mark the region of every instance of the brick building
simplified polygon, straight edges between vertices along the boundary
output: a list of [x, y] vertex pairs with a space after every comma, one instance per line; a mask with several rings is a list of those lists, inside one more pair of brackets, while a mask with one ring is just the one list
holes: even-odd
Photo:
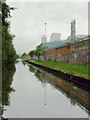
[[44, 49], [43, 55], [45, 55], [46, 60], [50, 60], [54, 61], [55, 59], [55, 49], [53, 48], [45, 50]]
[[70, 54], [69, 56], [70, 52], [70, 46], [69, 45], [65, 43], [66, 44], [61, 45], [61, 46], [49, 49], [44, 50], [43, 56], [44, 55], [45, 55], [47, 60], [50, 60], [64, 62], [69, 62], [69, 58]]
[[86, 37], [85, 37], [82, 39], [80, 39], [72, 41], [65, 43], [64, 44], [57, 47], [51, 48], [44, 50], [42, 55], [44, 56], [45, 60], [50, 60], [64, 62], [70, 63], [81, 64], [90, 64], [88, 58], [89, 60], [90, 48], [88, 44], [90, 40], [90, 37], [88, 36]]
[[55, 48], [56, 61], [65, 62], [69, 62], [70, 50], [70, 46], [68, 44], [57, 48]]
[[85, 39], [71, 42], [70, 48], [70, 52], [69, 63], [83, 64], [88, 64], [89, 63], [88, 58], [89, 60], [89, 56], [90, 50], [88, 42], [90, 41], [90, 37], [86, 37]]

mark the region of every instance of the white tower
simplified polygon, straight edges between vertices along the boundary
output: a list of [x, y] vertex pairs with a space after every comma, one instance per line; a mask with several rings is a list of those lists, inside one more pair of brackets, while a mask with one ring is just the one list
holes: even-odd
[[44, 34], [41, 39], [41, 43], [46, 43], [47, 38]]

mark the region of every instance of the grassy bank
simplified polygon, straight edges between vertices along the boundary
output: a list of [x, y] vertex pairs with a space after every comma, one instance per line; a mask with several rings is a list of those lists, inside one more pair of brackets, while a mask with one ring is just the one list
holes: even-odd
[[35, 63], [46, 66], [51, 68], [55, 68], [54, 69], [69, 73], [71, 74], [85, 78], [89, 79], [88, 78], [90, 79], [90, 75], [88, 75], [88, 66], [76, 64], [71, 64], [59, 62], [51, 61], [32, 61]]

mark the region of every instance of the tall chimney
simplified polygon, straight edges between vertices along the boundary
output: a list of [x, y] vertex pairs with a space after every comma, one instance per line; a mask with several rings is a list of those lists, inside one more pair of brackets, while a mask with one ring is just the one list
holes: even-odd
[[76, 32], [76, 21], [74, 19], [71, 23], [71, 41], [74, 40], [75, 40]]

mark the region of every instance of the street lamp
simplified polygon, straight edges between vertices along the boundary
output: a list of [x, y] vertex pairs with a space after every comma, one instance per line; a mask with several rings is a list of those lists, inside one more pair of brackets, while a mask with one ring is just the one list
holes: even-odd
[[47, 23], [45, 23], [45, 42], [46, 40], [46, 27]]

